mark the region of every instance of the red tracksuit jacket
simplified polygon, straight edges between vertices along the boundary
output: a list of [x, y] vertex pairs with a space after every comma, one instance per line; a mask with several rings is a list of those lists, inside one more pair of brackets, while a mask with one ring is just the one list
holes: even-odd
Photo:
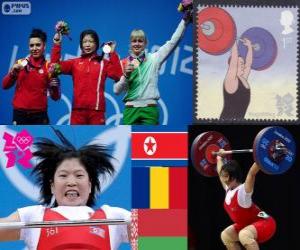
[[[72, 75], [74, 88], [73, 89], [73, 109], [99, 110], [105, 112], [105, 99], [104, 95], [105, 87], [105, 81], [108, 76], [117, 82], [123, 74], [121, 64], [118, 55], [114, 52], [110, 54], [110, 60], [101, 59], [99, 55], [95, 54], [85, 56], [60, 62], [62, 74], [68, 74]], [[52, 57], [56, 58], [61, 56], [61, 45], [54, 45], [52, 52]]]
[[[17, 78], [12, 77], [9, 72], [3, 79], [2, 84], [3, 89], [7, 89], [13, 86], [16, 80], [16, 87], [13, 100], [13, 105], [14, 109], [28, 110], [45, 111], [47, 110], [47, 93], [49, 81], [48, 72], [48, 64], [44, 57], [38, 60], [34, 60], [31, 55], [29, 58], [29, 63], [18, 73]], [[58, 92], [56, 92], [50, 97], [54, 100], [56, 100], [60, 97]], [[52, 59], [52, 62], [59, 61], [59, 56], [58, 58], [54, 56]]]

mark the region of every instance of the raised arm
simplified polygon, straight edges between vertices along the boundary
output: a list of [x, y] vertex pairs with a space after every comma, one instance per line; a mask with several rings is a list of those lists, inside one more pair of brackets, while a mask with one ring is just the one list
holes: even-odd
[[256, 162], [255, 161], [249, 170], [244, 184], [246, 193], [252, 193], [254, 189], [254, 187], [256, 175], [259, 171], [260, 169]]
[[[219, 156], [218, 154], [217, 159], [217, 171], [219, 178], [220, 181], [224, 189], [226, 190], [226, 185], [224, 181], [223, 181], [221, 177], [221, 173], [222, 167], [224, 163], [223, 164], [223, 159], [220, 154]], [[223, 149], [219, 150], [222, 151], [222, 150]]]
[[235, 42], [233, 46], [231, 51], [231, 55], [227, 72], [224, 80], [224, 84], [225, 88], [228, 93], [234, 93], [238, 86], [237, 71], [238, 73], [238, 49], [237, 42]]
[[73, 61], [72, 59], [64, 61], [61, 61], [61, 48], [62, 38], [61, 34], [57, 33], [54, 36], [53, 40], [53, 44], [54, 44], [51, 51], [51, 63], [58, 63], [60, 64], [61, 74], [72, 74]]
[[183, 35], [187, 25], [189, 23], [182, 19], [178, 26], [176, 30], [173, 34], [170, 40], [166, 42], [163, 46], [161, 46], [155, 54], [157, 56], [158, 60], [158, 61], [161, 65], [167, 58], [171, 53], [173, 50], [177, 45]]
[[61, 35], [59, 33], [55, 33], [54, 37], [53, 38], [53, 46], [51, 52], [51, 63], [55, 63], [60, 61], [61, 55], [61, 40], [62, 42]]
[[253, 46], [250, 40], [246, 38], [245, 38], [243, 39], [242, 40], [243, 44], [247, 47], [247, 53], [245, 63], [245, 65], [243, 77], [246, 79], [248, 79], [248, 77], [251, 71], [251, 68], [253, 60]]
[[[0, 241], [13, 241], [20, 240], [20, 229], [0, 229]], [[5, 218], [0, 218], [0, 223], [11, 222], [20, 222], [20, 218], [19, 217], [18, 212], [16, 212]]]

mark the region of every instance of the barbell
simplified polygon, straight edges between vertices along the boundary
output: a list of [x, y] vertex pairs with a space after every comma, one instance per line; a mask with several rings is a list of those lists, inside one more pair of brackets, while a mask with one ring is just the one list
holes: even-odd
[[237, 30], [235, 22], [231, 15], [228, 12], [221, 8], [215, 7], [207, 7], [198, 12], [198, 45], [200, 49], [209, 54], [214, 55], [220, 55], [229, 51], [232, 47], [235, 41], [238, 40], [238, 48], [239, 54], [245, 61], [248, 49], [241, 40], [241, 38], [247, 38], [253, 43], [253, 60], [251, 68], [255, 70], [263, 70], [269, 68], [274, 62], [277, 56], [277, 44], [275, 39], [269, 31], [260, 27], [254, 27], [250, 28], [243, 33], [239, 39], [237, 39]]
[[129, 221], [122, 219], [95, 219], [91, 220], [69, 220], [53, 221], [31, 222], [6, 222], [0, 223], [0, 229], [15, 229], [32, 228], [36, 228], [55, 227], [64, 227], [85, 226], [89, 226], [110, 225], [115, 225], [130, 224], [130, 221]]
[[[277, 56], [278, 50], [276, 41], [272, 34], [267, 30], [263, 28], [259, 27], [252, 27], [245, 31], [241, 36], [243, 38], [248, 38], [252, 42], [253, 46], [253, 62], [251, 66], [252, 69], [260, 71], [269, 68], [274, 62]], [[239, 56], [246, 60], [247, 51], [248, 51], [247, 47], [239, 40], [238, 46]]]
[[[205, 132], [197, 136], [194, 140], [191, 147], [191, 157], [192, 163], [196, 170], [201, 174], [208, 177], [218, 176], [216, 167], [217, 163], [216, 155], [221, 154], [225, 162], [231, 160], [232, 154], [245, 153], [253, 153], [254, 160], [260, 167], [262, 171], [268, 174], [281, 174], [287, 171], [294, 163], [296, 154], [296, 144], [292, 136], [289, 131], [282, 127], [276, 126], [272, 127], [267, 127], [263, 129], [256, 135], [252, 149], [248, 149], [232, 150], [228, 139], [221, 133], [214, 131]], [[222, 152], [219, 150], [223, 149]]]
[[223, 54], [229, 51], [235, 41], [234, 39], [236, 36], [236, 25], [233, 19], [229, 13], [222, 8], [214, 7], [209, 7], [202, 10], [198, 13], [198, 44], [200, 48], [208, 54], [217, 55]]

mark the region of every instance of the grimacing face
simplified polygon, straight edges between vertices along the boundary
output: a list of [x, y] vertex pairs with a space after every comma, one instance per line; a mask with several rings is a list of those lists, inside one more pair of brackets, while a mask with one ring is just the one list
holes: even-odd
[[230, 189], [234, 188], [236, 186], [237, 182], [235, 179], [230, 179], [230, 177], [228, 172], [224, 170], [223, 169], [220, 173], [220, 178], [223, 183], [225, 183], [226, 186]]
[[37, 59], [44, 55], [45, 47], [45, 43], [39, 38], [30, 38], [29, 41], [29, 51], [33, 58]]
[[220, 173], [220, 178], [222, 182], [224, 182], [228, 187], [229, 181], [229, 175], [226, 171], [222, 170]]
[[89, 198], [91, 191], [91, 184], [89, 176], [84, 166], [80, 163], [79, 159], [75, 158], [69, 158], [71, 159], [66, 159], [58, 166], [54, 175], [54, 179], [51, 185], [51, 189], [52, 193], [55, 197], [56, 201], [59, 206], [85, 206]]

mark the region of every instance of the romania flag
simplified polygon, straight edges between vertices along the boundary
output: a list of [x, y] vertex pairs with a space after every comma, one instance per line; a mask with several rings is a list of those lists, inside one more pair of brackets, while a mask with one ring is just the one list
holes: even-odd
[[139, 208], [162, 209], [187, 209], [187, 167], [132, 167], [132, 208]]

